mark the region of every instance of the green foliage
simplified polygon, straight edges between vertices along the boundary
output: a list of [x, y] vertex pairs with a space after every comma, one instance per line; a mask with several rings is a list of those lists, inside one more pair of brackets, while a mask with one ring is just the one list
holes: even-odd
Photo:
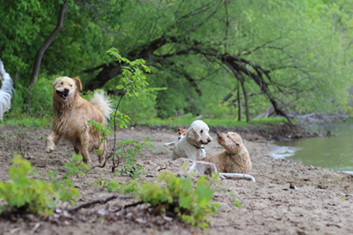
[[216, 105], [212, 104], [208, 104], [206, 107], [204, 112], [207, 118], [218, 119], [225, 118], [229, 118], [233, 117], [235, 119], [237, 116], [236, 110], [234, 106], [230, 106], [229, 104], [222, 104], [220, 103]]
[[67, 162], [63, 164], [66, 169], [65, 173], [62, 177], [58, 177], [58, 173], [56, 170], [47, 172], [48, 176], [51, 180], [51, 182], [54, 186], [58, 194], [61, 201], [65, 201], [69, 202], [73, 205], [75, 204], [80, 194], [78, 189], [74, 187], [74, 185], [71, 179], [73, 177], [82, 176], [86, 176], [86, 171], [90, 170], [90, 168], [87, 164], [82, 161], [82, 156], [76, 154], [72, 154], [72, 162]]
[[[243, 121], [238, 121], [233, 118], [229, 118], [213, 119], [209, 118], [201, 119], [204, 121], [211, 127], [234, 128], [248, 127], [256, 125], [257, 126], [264, 126], [267, 124], [274, 124], [278, 125], [281, 123], [285, 122], [285, 119], [276, 117], [277, 118], [265, 118], [253, 119], [249, 122]], [[157, 126], [184, 127], [188, 127], [196, 118], [190, 114], [181, 116], [167, 119], [161, 119], [157, 118], [148, 120], [143, 120], [137, 124], [143, 125], [152, 126], [150, 127]]]
[[147, 148], [152, 147], [151, 142], [150, 144], [151, 139], [147, 138], [145, 139], [144, 139], [140, 142], [136, 140], [128, 140], [124, 139], [118, 143], [116, 148], [115, 153], [119, 158], [119, 159], [123, 161], [123, 165], [122, 169], [118, 171], [119, 174], [123, 176], [128, 176], [132, 178], [136, 178], [140, 176], [142, 173], [143, 166], [137, 166], [136, 164], [136, 160], [137, 156], [141, 153], [141, 151], [146, 149]]
[[[156, 104], [156, 95], [154, 92], [142, 91], [144, 92], [140, 92], [138, 96], [136, 96], [128, 97], [124, 98], [124, 102], [121, 103], [121, 113], [124, 113], [126, 118], [127, 116], [129, 119], [123, 123], [129, 123], [132, 125], [136, 125], [139, 121], [144, 120], [148, 120], [157, 116], [157, 113], [155, 108]], [[122, 117], [118, 119], [120, 120], [124, 120]], [[122, 114], [117, 114], [120, 115]]]
[[159, 207], [161, 212], [170, 213], [177, 216], [187, 223], [193, 226], [198, 226], [202, 228], [208, 228], [209, 216], [216, 213], [216, 209], [220, 204], [211, 202], [214, 192], [211, 188], [207, 176], [203, 176], [198, 179], [196, 183], [193, 182], [191, 178], [179, 177], [174, 176], [170, 171], [166, 173], [161, 173], [157, 179], [162, 185], [155, 182], [143, 182], [141, 186], [137, 189], [136, 198], [150, 204], [150, 205], [155, 208]]
[[14, 118], [12, 115], [6, 116], [11, 119], [7, 119], [7, 118], [4, 120], [0, 120], [0, 125], [16, 126], [20, 126], [34, 128], [47, 128], [52, 122], [51, 118], [48, 117], [38, 118], [26, 115], [20, 115], [20, 116], [16, 114]]
[[114, 116], [113, 121], [115, 126], [121, 128], [119, 129], [127, 128], [129, 124], [130, 120], [130, 117], [127, 115], [118, 110], [117, 110], [114, 112]]
[[119, 85], [116, 86], [116, 89], [120, 90], [124, 90], [126, 96], [139, 96], [139, 93], [144, 90], [149, 84], [146, 77], [145, 73], [150, 73], [151, 69], [145, 64], [145, 60], [141, 59], [137, 59], [132, 61], [120, 55], [119, 51], [115, 48], [111, 48], [113, 49], [108, 50], [108, 54], [114, 57], [117, 61], [123, 65], [122, 77]]
[[85, 176], [85, 171], [91, 170], [90, 169], [90, 168], [86, 163], [82, 161], [82, 156], [73, 153], [72, 156], [72, 161], [70, 162], [63, 163], [66, 169], [66, 173], [64, 174], [64, 178], [69, 178], [75, 176], [82, 175], [80, 176]]
[[0, 196], [7, 205], [1, 205], [1, 213], [5, 210], [24, 211], [28, 210], [33, 213], [43, 215], [52, 213], [56, 203], [55, 198], [58, 197], [56, 190], [53, 184], [45, 182], [44, 180], [30, 178], [30, 176], [36, 175], [29, 161], [23, 159], [18, 155], [13, 158], [13, 164], [9, 170], [10, 179], [5, 182], [0, 182]]
[[52, 98], [53, 94], [53, 90], [52, 86], [54, 79], [52, 75], [50, 78], [41, 76], [43, 77], [38, 78], [37, 82], [28, 90], [26, 87], [26, 91], [29, 92], [25, 97], [27, 97], [25, 111], [26, 109], [28, 113], [38, 117], [52, 117], [53, 113], [53, 107], [52, 109], [53, 103]]
[[26, 157], [27, 153], [27, 149], [28, 139], [27, 141], [28, 133], [28, 128], [19, 128], [15, 133], [11, 135], [6, 135], [5, 132], [3, 136], [6, 144], [5, 143], [6, 148], [10, 150], [12, 155], [21, 155], [22, 157]]
[[52, 102], [53, 90], [52, 85], [54, 76], [50, 76], [50, 78], [44, 76], [40, 76], [34, 85], [30, 88], [20, 83], [14, 84], [16, 85], [12, 102], [11, 111], [8, 117], [10, 118], [19, 119], [25, 114], [31, 118], [36, 117], [48, 121], [48, 119], [51, 119], [53, 113]]
[[88, 123], [88, 125], [92, 125], [94, 130], [99, 132], [102, 139], [101, 141], [108, 140], [108, 136], [113, 133], [113, 132], [110, 127], [103, 125], [100, 123], [93, 121], [95, 120], [90, 120], [86, 123]]
[[109, 180], [103, 180], [96, 182], [96, 184], [110, 191], [111, 192], [118, 192], [122, 194], [135, 193], [140, 186], [138, 179], [134, 179], [127, 182], [119, 182], [113, 179]]
[[0, 212], [8, 211], [11, 212], [22, 212], [27, 211], [35, 214], [42, 215], [52, 214], [55, 207], [59, 201], [65, 202], [69, 202], [74, 205], [79, 196], [79, 190], [74, 185], [70, 177], [81, 175], [85, 175], [85, 171], [89, 170], [89, 168], [86, 164], [82, 162], [82, 157], [78, 155], [73, 155], [73, 161], [69, 163], [65, 163], [66, 172], [63, 177], [59, 178], [59, 171], [48, 171], [47, 174], [50, 178], [49, 182], [34, 178], [39, 175], [33, 169], [29, 161], [22, 159], [21, 155], [16, 155], [13, 160], [13, 165], [10, 167], [9, 172], [10, 179], [5, 182], [0, 182], [0, 198], [6, 203], [0, 205]]
[[[137, 98], [127, 98], [120, 111], [124, 113], [129, 110], [132, 124], [145, 119], [157, 117], [166, 118], [188, 114], [222, 118], [236, 115], [237, 108], [245, 103], [228, 106], [220, 105], [220, 101], [230, 94], [230, 103], [235, 102], [240, 80], [217, 58], [223, 53], [230, 53], [242, 61], [250, 61], [246, 69], [250, 73], [260, 67], [265, 71], [263, 75], [273, 96], [286, 111], [303, 113], [316, 111], [335, 112], [340, 111], [351, 113], [352, 99], [347, 89], [352, 86], [352, 68], [350, 59], [353, 54], [351, 45], [353, 18], [351, 2], [343, 0], [299, 0], [294, 2], [282, 0], [270, 1], [226, 1], [198, 0], [188, 4], [181, 0], [165, 1], [145, 1], [137, 3], [131, 0], [92, 1], [69, 1], [64, 24], [66, 29], [59, 33], [54, 42], [44, 55], [41, 72], [50, 76], [58, 73], [73, 76], [80, 74], [84, 84], [95, 77], [102, 70], [93, 68], [102, 68], [114, 58], [123, 64], [124, 73], [114, 78], [112, 84], [119, 89], [127, 90], [127, 96], [139, 94]], [[57, 15], [63, 1], [15, 0], [2, 2], [0, 11], [7, 13], [0, 16], [2, 24], [0, 39], [1, 56], [9, 73], [14, 78], [15, 92], [12, 109], [7, 117], [16, 118], [25, 111], [39, 117], [50, 115], [51, 109], [46, 80], [40, 79], [38, 86], [27, 92], [27, 85], [30, 78], [30, 73], [37, 50], [56, 26]], [[251, 117], [255, 117], [271, 105], [257, 83], [244, 73], [245, 85], [248, 94]], [[147, 87], [149, 82], [151, 87], [166, 87], [167, 90], [149, 95], [143, 94], [142, 90]], [[132, 61], [136, 58], [145, 58], [153, 68], [153, 73], [146, 75], [148, 71], [143, 60]], [[122, 58], [118, 50], [129, 58]], [[106, 53], [106, 48], [117, 47]], [[147, 82], [146, 76], [152, 78]]]

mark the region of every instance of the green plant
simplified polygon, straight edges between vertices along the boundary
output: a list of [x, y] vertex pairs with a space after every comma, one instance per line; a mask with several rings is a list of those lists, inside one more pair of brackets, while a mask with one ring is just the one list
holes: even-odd
[[16, 155], [13, 160], [13, 164], [9, 170], [10, 179], [5, 182], [0, 182], [0, 196], [7, 205], [0, 205], [0, 209], [1, 213], [5, 210], [18, 212], [27, 211], [27, 210], [33, 213], [43, 215], [52, 213], [55, 206], [58, 195], [53, 184], [46, 182], [43, 180], [30, 178], [31, 176], [35, 176], [36, 174], [29, 161], [22, 159], [20, 155]]
[[115, 154], [124, 162], [123, 168], [117, 172], [122, 176], [128, 176], [132, 178], [137, 178], [142, 172], [143, 167], [141, 166], [136, 166], [136, 160], [137, 156], [141, 153], [141, 150], [152, 146], [150, 143], [151, 139], [147, 138], [145, 139], [144, 139], [140, 142], [136, 140], [128, 140], [124, 139], [117, 144], [116, 150]]
[[216, 213], [216, 210], [220, 204], [211, 202], [214, 192], [208, 179], [208, 176], [202, 176], [194, 183], [191, 178], [179, 177], [174, 176], [170, 171], [166, 173], [162, 173], [156, 178], [161, 184], [154, 182], [142, 182], [141, 186], [137, 188], [136, 197], [137, 199], [150, 204], [152, 208], [157, 209], [161, 212], [165, 212], [166, 214], [179, 217], [185, 222], [193, 226], [198, 226], [202, 228], [207, 228], [209, 223], [209, 216]]
[[82, 163], [82, 157], [78, 155], [73, 155], [73, 162], [65, 164], [66, 172], [63, 177], [59, 178], [58, 175], [58, 171], [48, 171], [47, 173], [50, 179], [49, 182], [39, 179], [32, 178], [38, 176], [38, 175], [31, 166], [30, 162], [24, 159], [20, 155], [16, 155], [13, 160], [13, 164], [9, 170], [10, 179], [5, 182], [0, 182], [0, 197], [6, 204], [0, 204], [0, 212], [3, 213], [5, 211], [10, 212], [22, 212], [27, 211], [36, 214], [43, 215], [52, 214], [55, 207], [59, 201], [66, 202], [71, 202], [72, 205], [75, 204], [79, 196], [79, 190], [75, 188], [73, 183], [69, 177], [77, 175], [84, 175], [84, 170], [88, 170], [90, 168], [84, 163]]
[[113, 133], [110, 127], [103, 125], [102, 123], [96, 122], [94, 120], [90, 120], [86, 123], [88, 123], [88, 125], [92, 125], [92, 126], [94, 130], [99, 132], [101, 137], [101, 141], [103, 141], [108, 140], [108, 136]]
[[14, 134], [10, 135], [4, 135], [4, 140], [6, 144], [5, 145], [8, 150], [10, 150], [13, 155], [18, 155], [18, 154], [24, 157], [26, 157], [27, 153], [26, 149], [26, 144], [28, 144], [28, 139], [27, 141], [28, 133], [28, 128], [24, 128], [20, 127]]
[[134, 179], [127, 182], [119, 182], [113, 179], [109, 180], [105, 180], [97, 181], [96, 184], [110, 191], [111, 192], [118, 192], [122, 194], [133, 193], [135, 193], [138, 187], [139, 187], [139, 183], [137, 179]]
[[74, 205], [80, 194], [79, 189], [75, 188], [73, 183], [70, 177], [80, 176], [78, 175], [85, 176], [87, 171], [91, 169], [87, 164], [82, 161], [82, 156], [76, 154], [72, 154], [72, 161], [63, 164], [66, 169], [65, 173], [62, 177], [58, 177], [58, 171], [54, 170], [55, 171], [48, 171], [47, 174], [55, 188], [61, 201], [65, 201], [69, 202]]
[[[150, 73], [151, 69], [146, 65], [144, 59], [137, 59], [132, 61], [120, 55], [119, 51], [115, 48], [108, 50], [107, 52], [117, 60], [122, 66], [122, 77], [119, 83], [116, 87], [116, 89], [121, 90], [122, 94], [117, 102], [115, 109], [113, 113], [114, 135], [113, 149], [116, 149], [117, 140], [116, 136], [117, 126], [119, 125], [120, 128], [125, 128], [130, 120], [130, 118], [119, 110], [120, 104], [122, 100], [125, 96], [132, 97], [138, 97], [140, 93], [147, 92], [147, 88], [149, 85], [145, 73]], [[120, 160], [114, 152], [112, 156], [113, 165], [112, 170], [114, 173], [115, 168], [119, 166]], [[132, 171], [129, 168], [128, 171]], [[135, 175], [133, 172], [133, 176]]]

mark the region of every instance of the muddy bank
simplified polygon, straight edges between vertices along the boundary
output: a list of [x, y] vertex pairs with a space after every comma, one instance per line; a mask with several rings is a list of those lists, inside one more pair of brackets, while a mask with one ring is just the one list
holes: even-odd
[[[43, 218], [32, 216], [10, 220], [0, 219], [0, 233], [5, 234], [27, 234], [32, 231], [36, 234], [163, 234], [167, 233], [174, 234], [266, 234], [270, 233], [283, 234], [346, 234], [353, 233], [351, 212], [353, 208], [353, 179], [351, 175], [311, 166], [307, 166], [287, 160], [275, 160], [268, 155], [274, 146], [266, 139], [275, 135], [282, 136], [289, 136], [287, 131], [274, 131], [272, 126], [262, 134], [252, 130], [239, 130], [251, 155], [253, 166], [251, 173], [256, 179], [256, 183], [242, 180], [222, 180], [215, 194], [214, 201], [221, 204], [217, 215], [212, 216], [210, 228], [203, 230], [186, 225], [177, 220], [148, 214], [144, 209], [144, 205], [129, 208], [118, 214], [113, 212], [135, 200], [122, 197], [104, 204], [80, 210], [74, 215], [60, 215]], [[63, 169], [62, 163], [70, 160], [70, 155], [73, 151], [72, 146], [65, 142], [61, 142], [53, 153], [48, 154], [44, 152], [44, 137], [49, 134], [49, 129], [33, 130], [22, 130], [18, 128], [1, 126], [0, 131], [0, 179], [5, 181], [8, 177], [7, 170], [15, 153], [21, 151], [32, 164], [44, 177], [45, 171], [55, 169], [59, 171]], [[145, 150], [138, 158], [138, 165], [142, 166], [145, 174], [141, 176], [141, 180], [152, 180], [162, 171], [170, 170], [176, 174], [182, 174], [181, 170], [185, 160], [170, 162], [165, 161], [172, 155], [172, 147], [164, 147], [163, 143], [176, 140], [176, 134], [169, 128], [150, 129], [145, 127], [137, 127], [118, 131], [118, 140], [127, 139], [141, 140], [147, 137], [151, 137], [154, 148]], [[91, 184], [102, 178], [125, 181], [129, 178], [112, 175], [109, 164], [104, 168], [96, 168], [83, 177], [74, 178], [75, 185], [82, 192], [78, 204], [112, 195], [108, 191]], [[223, 150], [213, 141], [204, 148], [210, 153]], [[241, 208], [235, 207], [227, 191], [233, 192], [241, 204]], [[112, 146], [112, 136], [109, 136], [108, 146]], [[98, 162], [97, 158], [92, 154], [92, 161]], [[210, 136], [215, 137], [216, 133], [212, 131]]]

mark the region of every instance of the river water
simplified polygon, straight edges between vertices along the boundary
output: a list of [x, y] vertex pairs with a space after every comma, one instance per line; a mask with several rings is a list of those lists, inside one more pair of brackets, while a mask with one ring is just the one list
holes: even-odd
[[307, 128], [311, 131], [324, 132], [330, 131], [333, 136], [326, 137], [304, 138], [304, 139], [285, 141], [279, 141], [274, 143], [279, 147], [275, 152], [271, 153], [271, 156], [277, 158], [285, 158], [301, 162], [306, 165], [310, 165], [333, 169], [338, 171], [342, 171], [353, 174], [353, 123], [327, 123]]

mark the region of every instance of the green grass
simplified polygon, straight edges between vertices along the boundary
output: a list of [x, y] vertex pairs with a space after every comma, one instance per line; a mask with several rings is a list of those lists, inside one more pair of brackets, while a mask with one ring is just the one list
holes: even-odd
[[[251, 120], [250, 122], [242, 121], [238, 121], [235, 119], [228, 118], [216, 119], [201, 119], [205, 122], [211, 127], [232, 128], [236, 128], [256, 126], [261, 126], [267, 124], [271, 124], [278, 125], [283, 122], [286, 122], [286, 119], [282, 118], [264, 118]], [[34, 128], [46, 128], [50, 127], [52, 121], [52, 117], [46, 116], [48, 117], [40, 118], [31, 117], [24, 115], [15, 118], [9, 116], [0, 122], [0, 126], [4, 125], [13, 126], [22, 126]], [[183, 116], [164, 119], [155, 118], [147, 120], [141, 120], [137, 122], [137, 125], [143, 125], [152, 127], [161, 126], [168, 126], [172, 128], [177, 127], [188, 127], [193, 121], [199, 119], [189, 114]], [[110, 121], [110, 125], [113, 125], [112, 121]]]
[[35, 128], [46, 128], [50, 126], [52, 122], [52, 117], [45, 117], [41, 118], [31, 117], [25, 115], [21, 115], [23, 116], [9, 118], [5, 116], [4, 120], [0, 120], [0, 126], [4, 125], [11, 126], [21, 126]]
[[[204, 118], [203, 121], [208, 124], [208, 126], [212, 127], [233, 128], [237, 127], [238, 128], [244, 127], [259, 126], [266, 124], [271, 124], [278, 125], [283, 122], [286, 122], [286, 119], [282, 118], [264, 118], [251, 120], [250, 122], [242, 121], [238, 121], [235, 119], [228, 118], [216, 119], [210, 119]], [[137, 123], [140, 125], [144, 125], [153, 127], [158, 126], [182, 127], [188, 127], [193, 121], [199, 119], [189, 115], [183, 115], [185, 116], [171, 118], [167, 119], [160, 119], [156, 118], [148, 120], [144, 120]]]

